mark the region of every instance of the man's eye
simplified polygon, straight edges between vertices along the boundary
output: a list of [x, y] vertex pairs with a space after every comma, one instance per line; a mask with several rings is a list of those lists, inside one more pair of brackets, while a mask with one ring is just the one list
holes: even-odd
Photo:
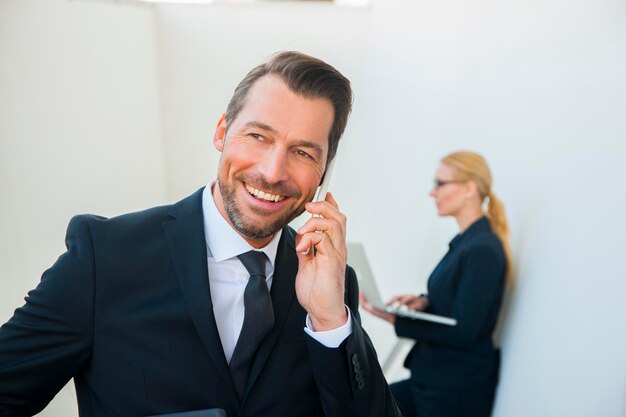
[[249, 136], [250, 136], [259, 141], [265, 140], [264, 139], [264, 137], [262, 135], [254, 133], [250, 133]]
[[311, 156], [311, 155], [304, 151], [298, 149], [297, 154], [310, 159], [313, 160], [315, 159]]

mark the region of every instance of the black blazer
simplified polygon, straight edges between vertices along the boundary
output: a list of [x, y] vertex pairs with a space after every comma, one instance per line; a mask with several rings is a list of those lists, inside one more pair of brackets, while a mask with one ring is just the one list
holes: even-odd
[[426, 312], [456, 318], [457, 326], [450, 326], [424, 321], [398, 318], [395, 327], [398, 336], [416, 339], [416, 344], [404, 363], [411, 371], [411, 378], [423, 386], [460, 390], [491, 388], [497, 384], [499, 364], [499, 351], [493, 347], [492, 337], [502, 300], [506, 270], [506, 261], [501, 241], [492, 231], [487, 217], [482, 217], [451, 241], [449, 250], [428, 279], [429, 302]]
[[353, 334], [337, 349], [327, 349], [304, 333], [305, 312], [295, 297], [294, 281], [298, 264], [294, 243], [295, 231], [285, 227], [279, 244], [271, 294], [276, 320], [272, 333], [264, 340], [252, 365], [248, 386], [241, 402], [237, 398], [219, 337], [213, 313], [209, 285], [201, 200], [202, 190], [172, 206], [158, 207], [109, 219], [90, 215], [75, 216], [69, 224], [66, 239], [67, 250], [43, 276], [39, 286], [28, 294], [26, 302], [0, 330], [0, 416], [34, 415], [45, 406], [70, 378], [74, 377], [81, 416], [141, 416], [222, 407], [230, 416], [394, 416], [400, 414], [390, 394], [369, 339], [361, 327], [358, 312], [358, 291], [354, 271], [348, 267], [346, 273], [346, 302], [353, 316]]

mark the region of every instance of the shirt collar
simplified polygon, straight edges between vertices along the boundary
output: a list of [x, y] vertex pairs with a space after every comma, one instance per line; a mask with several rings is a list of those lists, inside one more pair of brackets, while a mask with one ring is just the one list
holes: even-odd
[[221, 214], [216, 205], [212, 195], [212, 188], [218, 180], [214, 179], [204, 188], [202, 199], [205, 237], [209, 254], [214, 258], [216, 262], [221, 262], [227, 259], [235, 257], [251, 250], [258, 250], [264, 252], [270, 261], [273, 269], [275, 263], [276, 255], [279, 241], [282, 233], [282, 229], [276, 233], [268, 245], [260, 249], [253, 248], [230, 224]]

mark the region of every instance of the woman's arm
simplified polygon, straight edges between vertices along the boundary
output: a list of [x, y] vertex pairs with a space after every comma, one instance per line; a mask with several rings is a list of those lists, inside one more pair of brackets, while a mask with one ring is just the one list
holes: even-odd
[[491, 317], [497, 316], [503, 292], [506, 267], [503, 253], [495, 247], [488, 245], [476, 245], [466, 249], [460, 259], [462, 272], [458, 280], [458, 287], [456, 293], [443, 295], [453, 298], [453, 306], [451, 316], [457, 320], [457, 326], [450, 326], [419, 320], [399, 318], [395, 321], [395, 328], [398, 336], [439, 343], [457, 347], [467, 347], [476, 341], [490, 321]]

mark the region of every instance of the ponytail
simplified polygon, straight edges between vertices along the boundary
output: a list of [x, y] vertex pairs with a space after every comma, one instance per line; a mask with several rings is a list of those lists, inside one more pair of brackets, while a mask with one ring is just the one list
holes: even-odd
[[504, 205], [495, 195], [491, 190], [486, 196], [488, 200], [487, 216], [489, 220], [492, 230], [498, 237], [502, 243], [505, 254], [507, 270], [506, 275], [506, 282], [507, 286], [511, 286], [513, 283], [512, 253], [509, 240], [509, 228], [505, 213]]

